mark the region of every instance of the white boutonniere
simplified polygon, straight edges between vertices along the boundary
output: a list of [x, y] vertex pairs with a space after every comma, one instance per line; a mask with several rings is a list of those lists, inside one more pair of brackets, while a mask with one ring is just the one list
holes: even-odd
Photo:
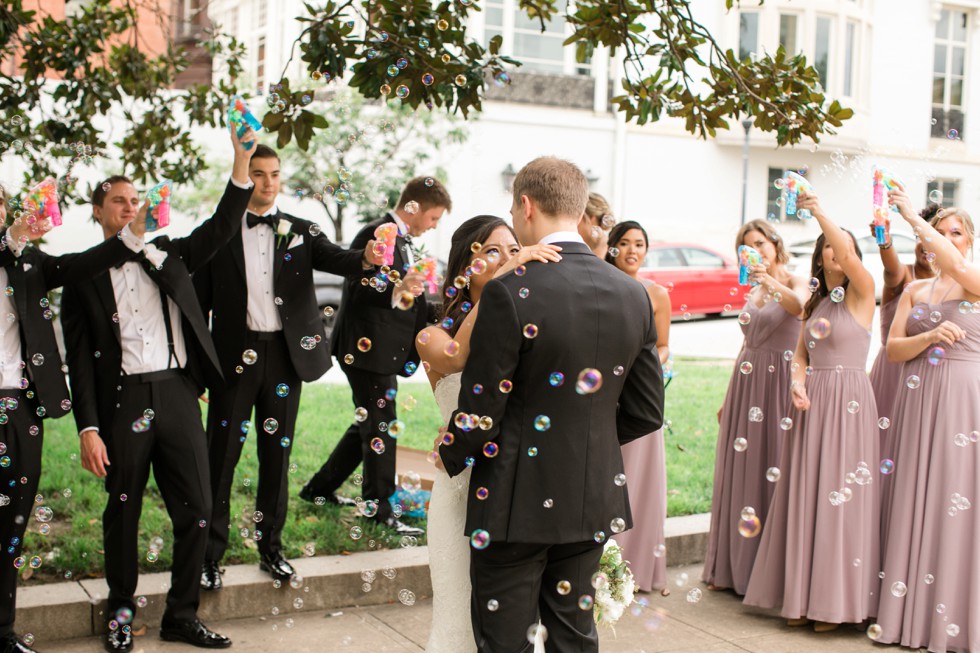
[[280, 218], [276, 227], [276, 247], [279, 248], [284, 240], [290, 236], [292, 227], [292, 224], [290, 220], [284, 218]]
[[418, 243], [416, 246], [414, 242], [409, 245], [412, 252], [413, 257], [415, 261], [420, 261], [428, 256], [425, 243]]

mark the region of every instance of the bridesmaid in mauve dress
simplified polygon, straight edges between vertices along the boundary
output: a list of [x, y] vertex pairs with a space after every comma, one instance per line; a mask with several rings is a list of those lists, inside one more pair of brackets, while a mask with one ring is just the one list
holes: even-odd
[[965, 212], [952, 208], [941, 210], [930, 225], [912, 212], [906, 193], [894, 190], [889, 197], [920, 235], [941, 273], [935, 280], [914, 282], [901, 298], [887, 346], [890, 359], [904, 362], [905, 383], [895, 409], [896, 457], [890, 501], [882, 507], [889, 515], [883, 550], [883, 577], [877, 623], [867, 633], [874, 640], [937, 652], [953, 651], [960, 653], [980, 651], [980, 507], [970, 505], [980, 498], [980, 315], [974, 307], [980, 296], [980, 267], [967, 260], [974, 241], [973, 223]]
[[[735, 246], [746, 245], [755, 248], [762, 256], [764, 264], [752, 272], [751, 280], [757, 283], [751, 290], [739, 319], [745, 340], [734, 369], [724, 403], [720, 411], [708, 548], [702, 577], [711, 589], [731, 588], [740, 595], [745, 592], [758, 547], [758, 538], [744, 538], [738, 531], [740, 513], [751, 507], [764, 524], [775, 484], [767, 479], [767, 469], [778, 466], [782, 447], [787, 435], [779, 426], [781, 419], [790, 413], [790, 363], [799, 333], [799, 316], [808, 292], [804, 281], [791, 275], [784, 267], [789, 258], [779, 236], [768, 222], [755, 219], [740, 228]], [[758, 419], [753, 408], [761, 410], [762, 419]], [[744, 438], [746, 446], [734, 446]]]
[[822, 229], [812, 258], [811, 273], [820, 283], [804, 309], [805, 322], [801, 330], [792, 366], [792, 425], [783, 454], [779, 478], [744, 601], [748, 605], [779, 609], [790, 625], [804, 625], [813, 619], [817, 632], [835, 629], [840, 623], [860, 623], [873, 614], [877, 606], [879, 559], [879, 494], [873, 470], [880, 458], [875, 398], [865, 369], [871, 338], [870, 328], [875, 308], [874, 280], [863, 266], [854, 236], [827, 219], [815, 197], [801, 192], [797, 205], [810, 211]]
[[[645, 592], [660, 590], [665, 597], [670, 592], [666, 587], [665, 522], [667, 515], [667, 485], [664, 437], [662, 429], [621, 447], [634, 527], [630, 530], [616, 535], [615, 540], [624, 552], [624, 558], [629, 561], [637, 587]], [[667, 291], [653, 281], [639, 277], [638, 272], [644, 263], [648, 247], [647, 233], [639, 223], [628, 221], [615, 225], [609, 235], [609, 247], [605, 259], [645, 286], [652, 302], [658, 338], [657, 347], [661, 363], [666, 364], [669, 353], [668, 344], [671, 311], [671, 304]]]
[[[911, 265], [903, 264], [893, 248], [890, 235], [885, 245], [879, 245], [879, 252], [884, 268], [883, 288], [880, 309], [881, 348], [877, 355], [870, 373], [870, 377], [876, 400], [879, 416], [888, 419], [888, 427], [881, 429], [881, 455], [883, 459], [891, 459], [892, 442], [895, 438], [894, 431], [888, 429], [894, 417], [893, 402], [904, 379], [900, 379], [902, 364], [888, 361], [885, 348], [886, 342], [899, 300], [905, 287], [916, 279], [926, 279], [935, 276], [931, 265], [927, 260], [921, 242], [917, 242], [915, 248], [915, 262]], [[931, 204], [920, 212], [920, 216], [928, 222], [939, 208], [938, 204]]]

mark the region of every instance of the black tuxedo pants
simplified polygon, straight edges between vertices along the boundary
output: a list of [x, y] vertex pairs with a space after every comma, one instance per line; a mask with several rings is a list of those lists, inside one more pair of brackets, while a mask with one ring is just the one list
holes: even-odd
[[[164, 617], [165, 621], [186, 621], [195, 619], [199, 601], [200, 575], [211, 512], [211, 499], [206, 439], [197, 394], [192, 381], [183, 374], [157, 380], [135, 377], [122, 377], [119, 402], [110, 429], [101, 431], [110, 463], [105, 483], [109, 497], [103, 516], [105, 570], [109, 591], [107, 619], [112, 619], [122, 607], [136, 612], [134, 597], [137, 588], [139, 559], [147, 553], [138, 549], [142, 500], [151, 468], [173, 525], [173, 564]], [[153, 419], [142, 425], [138, 423], [148, 409], [153, 411]], [[152, 373], [150, 379], [158, 378], [159, 373]]]
[[[210, 391], [208, 415], [209, 456], [211, 468], [212, 496], [214, 507], [206, 556], [207, 560], [220, 561], [227, 549], [231, 523], [230, 498], [236, 467], [247, 439], [255, 438], [259, 470], [255, 511], [263, 514], [260, 522], [249, 520], [248, 529], [261, 532], [262, 538], [257, 542], [260, 553], [267, 554], [282, 550], [281, 536], [288, 508], [288, 471], [300, 401], [302, 384], [295, 370], [282, 332], [268, 333], [249, 332], [247, 348], [256, 351], [257, 358], [253, 365], [242, 364], [243, 372], [226, 379], [226, 386]], [[254, 424], [248, 424], [254, 410]]]
[[[330, 497], [355, 470], [363, 462], [363, 485], [361, 493], [362, 499], [378, 501], [377, 518], [384, 519], [391, 515], [391, 508], [388, 498], [394, 493], [396, 468], [396, 439], [378, 425], [386, 425], [396, 419], [396, 401], [387, 398], [389, 390], [397, 390], [397, 376], [372, 373], [342, 363], [342, 369], [348, 378], [352, 390], [355, 407], [367, 410], [367, 418], [361, 422], [354, 421], [343, 435], [328, 459], [309, 483], [315, 496]], [[371, 444], [376, 438], [380, 439], [383, 448]]]
[[[598, 653], [598, 638], [590, 601], [586, 610], [579, 607], [579, 600], [584, 595], [595, 597], [591, 578], [598, 570], [603, 547], [600, 543], [590, 542], [555, 545], [493, 542], [484, 550], [471, 549], [472, 622], [479, 653], [530, 653], [534, 647], [528, 639], [528, 629], [539, 620], [547, 629], [546, 652], [551, 653]], [[492, 601], [496, 610], [489, 609]]]
[[17, 402], [17, 407], [11, 410], [9, 402], [0, 425], [0, 504], [0, 585], [0, 635], [11, 633], [14, 627], [17, 578], [19, 571], [14, 565], [14, 560], [22, 555], [23, 543], [26, 525], [32, 521], [32, 513], [40, 475], [43, 434], [42, 420], [36, 414], [37, 402], [26, 398], [22, 389], [0, 390], [0, 398], [11, 398]]

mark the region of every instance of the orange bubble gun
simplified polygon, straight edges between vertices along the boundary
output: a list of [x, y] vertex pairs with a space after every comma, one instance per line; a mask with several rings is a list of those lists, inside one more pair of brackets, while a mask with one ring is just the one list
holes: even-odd
[[428, 257], [416, 262], [413, 266], [413, 270], [423, 274], [430, 294], [436, 293], [439, 287], [437, 269], [437, 263], [435, 258]]
[[167, 180], [160, 183], [151, 188], [148, 194], [149, 203], [149, 209], [146, 220], [146, 231], [151, 232], [170, 225], [171, 192], [172, 182]]
[[[749, 246], [742, 245], [738, 247], [739, 269], [739, 285], [750, 285], [749, 275], [753, 266], [762, 264], [762, 258], [760, 252]], [[751, 285], [758, 285], [758, 282], [752, 282]]]
[[[258, 134], [262, 128], [261, 122], [252, 114], [244, 100], [240, 95], [235, 95], [232, 99], [228, 112], [228, 120], [236, 126], [236, 133], [239, 138], [243, 136], [249, 127]], [[244, 145], [246, 150], [251, 149], [254, 143], [251, 142]]]
[[23, 203], [24, 209], [29, 212], [28, 223], [32, 225], [39, 221], [50, 220], [52, 227], [61, 226], [62, 218], [58, 201], [57, 186], [55, 181], [52, 177], [48, 177], [30, 189]]
[[889, 211], [898, 209], [895, 207], [889, 207], [886, 191], [904, 187], [904, 185], [896, 175], [881, 167], [875, 166], [873, 170], [873, 223], [875, 231], [876, 242], [879, 246], [887, 244], [890, 225]]
[[385, 223], [378, 226], [375, 230], [374, 235], [376, 242], [374, 246], [374, 252], [375, 254], [384, 256], [384, 265], [390, 266], [393, 265], [398, 229], [397, 225], [393, 223]]

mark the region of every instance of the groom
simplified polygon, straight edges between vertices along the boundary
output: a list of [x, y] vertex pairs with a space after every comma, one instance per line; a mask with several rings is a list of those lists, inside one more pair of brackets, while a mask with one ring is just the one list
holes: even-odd
[[547, 651], [598, 651], [598, 639], [592, 614], [593, 576], [598, 569], [604, 540], [632, 526], [620, 445], [659, 429], [663, 420], [663, 385], [651, 305], [643, 287], [594, 255], [576, 230], [588, 198], [588, 184], [581, 170], [567, 161], [544, 156], [526, 165], [514, 179], [512, 217], [520, 242], [560, 245], [562, 261], [548, 264], [534, 262], [486, 285], [472, 336], [470, 355], [464, 370], [459, 405], [438, 452], [450, 477], [473, 465], [465, 531], [471, 541], [472, 621], [480, 653], [531, 651], [528, 629], [540, 619], [547, 632]]

